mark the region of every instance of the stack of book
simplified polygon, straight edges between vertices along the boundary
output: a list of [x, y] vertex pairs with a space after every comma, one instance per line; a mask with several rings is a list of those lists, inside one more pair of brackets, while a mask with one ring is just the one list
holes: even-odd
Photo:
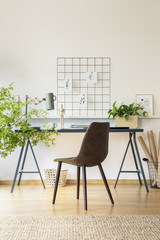
[[88, 125], [72, 125], [69, 127], [73, 128], [78, 129], [86, 129], [90, 126]]

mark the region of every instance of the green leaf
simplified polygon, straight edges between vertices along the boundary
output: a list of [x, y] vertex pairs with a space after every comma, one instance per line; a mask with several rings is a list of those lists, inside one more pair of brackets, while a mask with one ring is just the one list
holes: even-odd
[[129, 116], [127, 115], [125, 115], [125, 120], [128, 121]]
[[112, 117], [115, 118], [115, 116], [123, 117], [124, 116], [128, 121], [128, 116], [133, 115], [142, 116], [146, 117], [147, 116], [147, 112], [145, 111], [143, 111], [143, 107], [139, 106], [141, 105], [136, 103], [132, 103], [128, 105], [127, 105], [123, 103], [118, 107], [116, 106], [116, 102], [118, 101], [114, 101], [114, 102], [111, 109], [109, 109], [108, 114], [109, 114], [108, 118]]
[[[47, 112], [42, 109], [38, 109], [32, 108], [28, 113], [27, 118], [24, 111], [24, 108], [27, 102], [17, 101], [15, 97], [12, 96], [13, 84], [14, 83], [11, 83], [8, 88], [2, 87], [1, 86], [0, 93], [0, 156], [4, 158], [8, 156], [11, 153], [18, 147], [16, 146], [23, 146], [28, 138], [29, 138], [31, 142], [33, 145], [37, 145], [40, 141], [42, 142], [48, 147], [52, 145], [55, 145], [55, 139], [54, 135], [60, 135], [55, 131], [51, 132], [50, 133], [49, 128], [45, 131], [41, 132], [37, 132], [37, 130], [31, 128], [31, 124], [26, 120], [32, 119], [34, 117], [41, 117], [46, 118], [47, 116]], [[15, 132], [15, 128], [19, 128], [20, 132]]]

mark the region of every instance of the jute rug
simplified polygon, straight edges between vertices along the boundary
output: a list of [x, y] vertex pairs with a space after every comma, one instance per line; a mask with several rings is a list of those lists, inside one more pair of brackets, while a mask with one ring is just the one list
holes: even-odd
[[128, 215], [124, 216], [118, 215], [120, 216], [62, 216], [58, 217], [54, 216], [17, 217], [0, 217], [0, 240], [160, 240], [160, 215], [152, 216], [149, 215], [147, 216]]

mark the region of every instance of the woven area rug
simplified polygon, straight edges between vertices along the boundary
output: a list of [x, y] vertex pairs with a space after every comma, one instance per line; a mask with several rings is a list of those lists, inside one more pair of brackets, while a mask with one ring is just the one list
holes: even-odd
[[24, 217], [0, 217], [0, 240], [65, 240], [160, 240], [160, 215], [152, 216], [154, 215], [131, 215], [127, 215], [123, 216], [119, 215], [119, 216], [62, 216], [46, 216]]

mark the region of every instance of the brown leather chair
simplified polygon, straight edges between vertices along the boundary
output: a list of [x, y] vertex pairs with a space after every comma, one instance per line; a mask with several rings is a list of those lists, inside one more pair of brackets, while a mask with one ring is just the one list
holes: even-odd
[[83, 182], [84, 200], [84, 207], [86, 211], [87, 209], [87, 196], [86, 175], [86, 167], [91, 167], [98, 166], [103, 180], [111, 202], [113, 205], [114, 203], [108, 184], [102, 167], [101, 164], [105, 159], [108, 153], [109, 128], [109, 123], [107, 122], [94, 122], [92, 123], [91, 123], [86, 133], [82, 142], [81, 148], [79, 153], [76, 157], [56, 159], [53, 161], [58, 162], [58, 166], [54, 191], [53, 200], [53, 204], [55, 204], [56, 195], [58, 186], [59, 179], [61, 168], [62, 162], [70, 164], [77, 166], [77, 199], [79, 199], [80, 175], [80, 167], [82, 167]]

